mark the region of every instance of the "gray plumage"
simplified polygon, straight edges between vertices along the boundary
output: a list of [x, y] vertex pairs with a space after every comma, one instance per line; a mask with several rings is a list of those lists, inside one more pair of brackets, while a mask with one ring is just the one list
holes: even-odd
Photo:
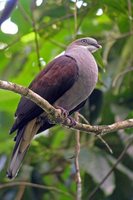
[[65, 51], [64, 55], [67, 55], [75, 59], [77, 63], [78, 69], [78, 78], [70, 89], [54, 103], [54, 105], [62, 107], [69, 111], [73, 109], [83, 101], [88, 98], [89, 94], [90, 95], [94, 88], [96, 84], [98, 76], [98, 69], [97, 64], [93, 56], [89, 50], [88, 52], [88, 49], [81, 45], [76, 44], [72, 44], [74, 45], [67, 47], [69, 48]]
[[[86, 100], [93, 90], [96, 84], [98, 76], [98, 69], [97, 64], [92, 54], [93, 52], [98, 50], [101, 47], [94, 38], [82, 38], [75, 41], [69, 45], [64, 54], [55, 59], [47, 65], [47, 66], [33, 81], [30, 85], [29, 88], [40, 95], [47, 100], [54, 106], [62, 107], [62, 108], [67, 110], [71, 114], [78, 109], [83, 106]], [[11, 159], [7, 172], [8, 177], [11, 178], [15, 177], [21, 165], [21, 163], [26, 153], [35, 134], [36, 134], [53, 126], [49, 122], [47, 118], [47, 114], [40, 108], [35, 104], [29, 100], [22, 96], [16, 112], [16, 119], [11, 129], [11, 133], [17, 130], [16, 142]]]

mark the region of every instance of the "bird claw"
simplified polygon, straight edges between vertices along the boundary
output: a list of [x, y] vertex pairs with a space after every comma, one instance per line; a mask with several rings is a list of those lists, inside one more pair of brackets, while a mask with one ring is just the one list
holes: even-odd
[[69, 114], [69, 112], [63, 108], [59, 106], [55, 106], [55, 108], [60, 110], [61, 112], [61, 117], [62, 115], [65, 120], [68, 116]]
[[75, 119], [70, 116], [68, 118], [70, 121], [70, 127], [72, 127], [76, 126], [76, 122]]
[[[55, 108], [60, 110], [61, 114], [62, 117], [63, 115], [64, 120], [64, 124], [63, 122], [64, 126], [67, 119], [71, 120], [70, 121], [70, 125], [68, 126], [72, 127], [76, 126], [76, 122], [75, 119], [70, 116], [69, 117], [69, 112], [63, 108], [59, 106], [55, 106]], [[56, 120], [60, 123], [61, 120], [59, 119]]]

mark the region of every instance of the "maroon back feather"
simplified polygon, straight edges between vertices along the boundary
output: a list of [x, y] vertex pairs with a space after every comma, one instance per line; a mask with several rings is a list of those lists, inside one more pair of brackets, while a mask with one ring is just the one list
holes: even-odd
[[[66, 92], [74, 83], [77, 80], [78, 76], [78, 68], [75, 59], [65, 55], [64, 55], [55, 59], [47, 65], [47, 67], [39, 73], [29, 86], [29, 88], [41, 96], [45, 99], [50, 103], [52, 104]], [[15, 130], [23, 128], [29, 121], [40, 115], [43, 111], [40, 107], [30, 100], [24, 97], [22, 97], [17, 108], [15, 115], [17, 117], [15, 122], [10, 131], [10, 133], [14, 132]]]

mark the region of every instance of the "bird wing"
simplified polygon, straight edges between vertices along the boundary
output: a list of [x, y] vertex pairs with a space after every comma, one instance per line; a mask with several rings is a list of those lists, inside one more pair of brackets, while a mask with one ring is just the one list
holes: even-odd
[[[64, 55], [55, 59], [49, 63], [45, 69], [41, 71], [38, 75], [32, 82], [29, 86], [30, 89], [45, 99], [51, 104], [52, 104], [66, 92], [74, 83], [77, 80], [78, 76], [78, 68], [76, 60], [69, 56], [65, 55]], [[14, 132], [16, 130], [21, 128], [25, 125], [31, 120], [40, 115], [44, 111], [32, 101], [24, 97], [22, 97], [19, 103], [15, 114], [16, 118], [16, 119], [10, 131], [10, 133]]]

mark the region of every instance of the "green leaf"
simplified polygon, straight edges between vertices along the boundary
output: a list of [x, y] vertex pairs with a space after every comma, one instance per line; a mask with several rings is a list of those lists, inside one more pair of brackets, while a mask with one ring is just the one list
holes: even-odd
[[98, 51], [94, 53], [94, 56], [96, 60], [99, 67], [104, 71], [105, 71], [105, 66], [103, 62], [102, 55], [101, 57], [100, 51]]
[[[105, 156], [103, 152], [97, 149], [90, 149], [85, 148], [81, 149], [79, 161], [80, 165], [80, 168], [92, 176], [93, 180], [98, 184], [102, 181], [109, 171], [110, 171], [111, 167], [107, 160], [106, 160]], [[112, 194], [115, 188], [114, 176], [113, 172], [100, 187], [104, 192], [107, 196]]]

